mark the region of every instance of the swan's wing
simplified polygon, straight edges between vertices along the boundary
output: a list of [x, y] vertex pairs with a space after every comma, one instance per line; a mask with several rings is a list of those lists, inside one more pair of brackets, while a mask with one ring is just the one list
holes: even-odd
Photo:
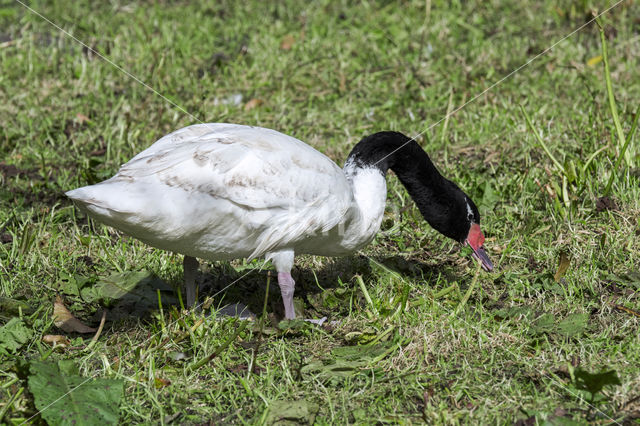
[[342, 220], [353, 200], [351, 189], [341, 169], [327, 157], [299, 140], [272, 130], [238, 125], [204, 124], [185, 128], [164, 137], [124, 165], [113, 179], [134, 182], [139, 180], [154, 186], [157, 194], [159, 185], [172, 190], [180, 189], [186, 193], [188, 199], [208, 200], [212, 214], [216, 214], [216, 203], [230, 202], [235, 208], [225, 208], [225, 214], [234, 216], [234, 222], [240, 222], [248, 227], [247, 238], [255, 238], [255, 248], [250, 257], [255, 257], [277, 249], [295, 245], [296, 242], [333, 228]]

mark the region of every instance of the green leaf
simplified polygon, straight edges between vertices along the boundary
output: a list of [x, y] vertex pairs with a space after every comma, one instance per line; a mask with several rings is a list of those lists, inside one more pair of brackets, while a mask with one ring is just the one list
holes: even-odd
[[176, 304], [177, 300], [171, 287], [152, 273], [148, 271], [136, 271], [115, 274], [101, 279], [94, 285], [81, 288], [80, 292], [82, 299], [88, 302], [98, 301], [103, 304], [110, 307], [109, 318], [113, 320], [133, 314], [140, 315], [158, 306], [158, 298], [157, 291], [161, 291], [162, 303], [167, 305]]
[[529, 329], [529, 333], [533, 335], [540, 335], [554, 331], [555, 327], [555, 318], [553, 314], [545, 313], [537, 319]]
[[12, 318], [9, 322], [2, 327], [0, 327], [0, 354], [8, 355], [13, 354], [26, 343], [32, 339], [33, 331], [26, 327], [22, 320], [19, 318]]
[[558, 324], [558, 333], [567, 337], [575, 337], [581, 335], [584, 331], [587, 325], [588, 319], [588, 315], [583, 313], [577, 313], [570, 315]]
[[92, 284], [92, 278], [83, 276], [76, 274], [69, 274], [62, 272], [60, 274], [59, 289], [62, 293], [73, 296], [80, 296], [80, 291], [89, 284]]
[[3, 315], [14, 316], [19, 316], [21, 311], [24, 315], [25, 314], [29, 315], [35, 311], [28, 303], [18, 300], [10, 298], [4, 297], [0, 297], [0, 311]]
[[326, 365], [320, 361], [313, 361], [300, 369], [301, 373], [313, 373], [318, 374], [322, 377], [327, 378], [334, 378], [336, 377], [341, 378], [350, 377], [358, 374], [371, 363], [368, 361], [358, 361], [336, 360], [331, 363]]
[[487, 212], [492, 211], [496, 204], [500, 200], [500, 196], [494, 191], [492, 186], [490, 182], [486, 181], [483, 189], [483, 193], [482, 197], [478, 206], [481, 210], [481, 212]]
[[126, 296], [148, 298], [152, 298], [157, 305], [157, 299], [156, 290], [167, 291], [172, 291], [172, 288], [152, 273], [148, 271], [136, 271], [134, 272], [117, 273], [101, 279], [92, 287], [82, 289], [81, 294], [84, 300], [90, 302], [97, 300], [105, 302], [124, 298]]
[[30, 363], [28, 383], [29, 391], [33, 394], [36, 408], [41, 411], [41, 416], [48, 424], [63, 425], [76, 425], [117, 424], [119, 416], [119, 404], [124, 392], [123, 381], [114, 379], [96, 379], [86, 378], [73, 374], [75, 369], [66, 363], [60, 368], [58, 364], [34, 361]]
[[533, 312], [531, 308], [527, 306], [514, 306], [504, 309], [500, 309], [494, 312], [495, 316], [500, 319], [526, 319], [530, 318], [533, 314]]
[[592, 374], [581, 368], [575, 370], [575, 384], [578, 389], [587, 391], [594, 395], [602, 390], [606, 385], [620, 385], [621, 383], [616, 372], [612, 370], [595, 374]]
[[379, 344], [380, 345], [366, 346], [347, 346], [334, 348], [331, 352], [331, 355], [336, 359], [340, 359], [348, 361], [355, 361], [357, 360], [370, 361], [381, 355], [388, 349], [389, 345], [385, 345]]
[[265, 423], [268, 425], [286, 425], [313, 424], [316, 416], [319, 410], [319, 405], [314, 403], [303, 400], [290, 401], [281, 400], [270, 402], [268, 409], [269, 411]]

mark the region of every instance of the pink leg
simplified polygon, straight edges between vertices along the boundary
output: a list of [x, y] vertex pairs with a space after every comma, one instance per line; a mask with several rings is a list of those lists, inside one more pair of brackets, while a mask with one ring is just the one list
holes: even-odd
[[295, 282], [289, 272], [278, 272], [278, 283], [280, 287], [285, 311], [285, 319], [295, 319], [295, 314], [293, 300], [294, 290], [295, 286]]

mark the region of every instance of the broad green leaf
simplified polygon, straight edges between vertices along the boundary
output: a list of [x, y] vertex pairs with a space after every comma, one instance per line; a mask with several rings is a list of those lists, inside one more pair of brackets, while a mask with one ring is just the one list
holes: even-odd
[[265, 423], [268, 425], [287, 425], [314, 424], [315, 418], [319, 410], [319, 405], [314, 403], [303, 400], [290, 401], [282, 400], [277, 401], [272, 401], [269, 405], [268, 409], [269, 409]]
[[570, 315], [558, 324], [558, 333], [567, 337], [575, 337], [581, 335], [584, 331], [587, 325], [588, 319], [588, 315], [583, 313], [577, 313]]
[[555, 318], [553, 314], [545, 313], [537, 319], [529, 329], [529, 333], [533, 335], [539, 335], [552, 332], [555, 328]]
[[0, 297], [0, 312], [5, 315], [12, 316], [18, 316], [21, 312], [28, 315], [34, 312], [34, 310], [28, 303], [14, 299], [4, 297]]
[[321, 361], [313, 361], [300, 369], [301, 373], [318, 375], [320, 378], [327, 379], [340, 379], [355, 376], [359, 374], [363, 374], [369, 376], [373, 373], [377, 376], [380, 375], [381, 371], [371, 360], [356, 360], [352, 361], [341, 359], [336, 360], [332, 360], [330, 364], [326, 364]]
[[149, 271], [137, 271], [133, 272], [117, 273], [101, 279], [92, 287], [82, 289], [81, 294], [83, 299], [88, 302], [99, 300], [105, 303], [124, 298], [125, 296], [130, 297], [150, 298], [154, 300], [154, 304], [157, 305], [157, 297], [156, 290], [165, 291], [172, 291], [173, 289]]
[[79, 296], [82, 289], [88, 285], [93, 284], [94, 279], [90, 277], [86, 277], [76, 274], [69, 274], [62, 272], [60, 274], [60, 279], [58, 288], [62, 293], [73, 296]]
[[278, 323], [278, 329], [282, 331], [294, 331], [294, 332], [298, 331], [307, 330], [313, 328], [313, 325], [301, 319], [294, 319], [290, 320], [283, 320]]
[[341, 359], [349, 361], [361, 360], [370, 361], [381, 355], [388, 349], [388, 345], [374, 345], [372, 346], [347, 346], [334, 348], [331, 352], [331, 355], [336, 359]]
[[527, 319], [532, 316], [533, 312], [531, 308], [527, 306], [514, 306], [512, 307], [498, 310], [494, 312], [495, 316], [501, 319]]
[[67, 363], [61, 365], [38, 361], [34, 361], [30, 363], [28, 383], [29, 391], [33, 394], [36, 408], [41, 411], [41, 416], [48, 424], [57, 425], [98, 425], [117, 424], [119, 416], [119, 404], [124, 392], [123, 381], [114, 379], [97, 379], [85, 378], [75, 374], [75, 368]]
[[108, 277], [100, 279], [95, 285], [83, 287], [80, 292], [82, 299], [88, 302], [98, 301], [104, 305], [110, 307], [109, 319], [114, 320], [134, 314], [138, 316], [158, 307], [158, 291], [160, 291], [163, 304], [168, 305], [176, 304], [177, 300], [171, 287], [152, 273], [148, 271], [137, 271], [114, 274]]
[[32, 339], [33, 331], [26, 326], [20, 318], [12, 318], [9, 322], [2, 327], [0, 327], [0, 354], [8, 355], [13, 354], [26, 343]]
[[481, 210], [485, 212], [492, 211], [497, 202], [500, 200], [500, 196], [494, 191], [490, 182], [486, 181], [483, 189], [483, 193], [482, 197], [478, 206]]
[[575, 384], [578, 389], [587, 391], [594, 395], [602, 390], [606, 385], [620, 385], [621, 383], [615, 371], [613, 370], [600, 373], [592, 374], [581, 368], [575, 370]]

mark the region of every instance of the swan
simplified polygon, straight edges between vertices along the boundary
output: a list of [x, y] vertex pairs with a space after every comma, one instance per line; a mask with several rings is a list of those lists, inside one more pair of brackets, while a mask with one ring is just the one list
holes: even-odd
[[66, 195], [90, 216], [154, 247], [184, 254], [184, 274], [188, 305], [192, 306], [196, 301], [195, 274], [199, 265], [196, 257], [211, 261], [263, 257], [275, 266], [286, 318], [295, 318], [293, 299], [295, 283], [291, 275], [295, 255], [301, 253], [325, 256], [347, 255], [367, 245], [379, 230], [386, 203], [386, 172], [393, 169], [426, 220], [434, 229], [458, 242], [469, 245], [485, 270], [492, 270], [493, 266], [483, 247], [484, 236], [480, 228], [480, 216], [476, 205], [458, 186], [441, 175], [425, 152], [415, 141], [401, 133], [388, 131], [371, 134], [355, 145], [342, 169], [326, 156], [300, 140], [271, 129], [226, 123], [208, 123], [188, 126], [165, 136], [124, 164], [113, 177], [100, 183], [68, 191]]

